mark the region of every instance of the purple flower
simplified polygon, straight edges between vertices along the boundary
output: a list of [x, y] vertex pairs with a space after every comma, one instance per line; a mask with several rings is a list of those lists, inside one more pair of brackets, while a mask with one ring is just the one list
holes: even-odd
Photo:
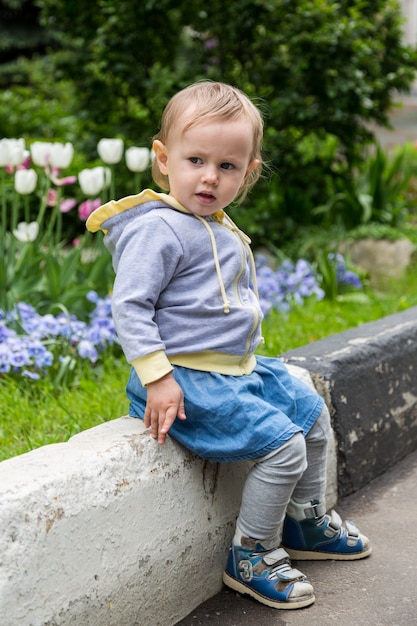
[[341, 285], [346, 285], [358, 289], [362, 287], [362, 282], [357, 274], [351, 270], [348, 270], [346, 264], [344, 257], [339, 253], [330, 253], [328, 256], [329, 260], [333, 262], [336, 266], [336, 271], [337, 283]]
[[100, 299], [98, 295], [95, 291], [91, 290], [86, 295], [87, 300], [91, 302], [95, 303], [99, 302]]
[[98, 357], [98, 353], [96, 349], [92, 343], [88, 339], [84, 339], [80, 341], [77, 347], [77, 351], [81, 358], [88, 358], [93, 363], [97, 362]]
[[24, 349], [20, 350], [12, 351], [10, 357], [10, 363], [12, 367], [19, 369], [23, 367], [31, 364], [31, 362], [28, 351]]
[[289, 260], [284, 260], [275, 272], [269, 265], [267, 258], [263, 255], [257, 255], [255, 259], [257, 272], [257, 281], [261, 307], [265, 316], [273, 309], [283, 312], [287, 312], [293, 303], [302, 304], [305, 298], [315, 295], [320, 301], [324, 296], [324, 292], [319, 286], [316, 278], [313, 273], [312, 269], [308, 262], [302, 259], [298, 261], [295, 265]]
[[6, 324], [4, 322], [0, 322], [0, 343], [1, 343], [5, 342], [8, 338], [13, 336], [16, 334], [14, 330], [8, 328]]
[[87, 323], [73, 316], [62, 312], [55, 316], [51, 314], [41, 315], [30, 304], [18, 303], [10, 311], [4, 312], [0, 310], [0, 372], [5, 373], [11, 372], [35, 380], [39, 378], [40, 372], [45, 373], [54, 363], [56, 359], [76, 364], [74, 353], [81, 359], [89, 359], [92, 363], [96, 363], [100, 354], [118, 342], [111, 314], [111, 297], [101, 298], [94, 292], [90, 292], [88, 299], [96, 305]]
[[1, 345], [0, 343], [0, 372], [3, 373], [7, 373], [9, 372], [11, 368], [10, 359], [11, 355], [11, 351], [10, 349], [6, 344], [2, 343]]
[[54, 356], [51, 351], [45, 350], [40, 354], [36, 355], [34, 359], [34, 364], [37, 369], [44, 369], [44, 368], [52, 366], [52, 365], [54, 361]]

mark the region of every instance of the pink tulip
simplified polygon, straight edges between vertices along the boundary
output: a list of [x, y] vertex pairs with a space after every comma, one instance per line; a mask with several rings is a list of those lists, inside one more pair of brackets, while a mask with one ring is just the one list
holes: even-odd
[[54, 189], [49, 189], [46, 201], [46, 205], [50, 207], [52, 207], [56, 206], [57, 198], [57, 191]]
[[60, 206], [60, 212], [63, 213], [67, 213], [71, 211], [74, 207], [76, 204], [76, 199], [74, 198], [69, 198], [61, 201]]
[[100, 198], [93, 199], [95, 200], [88, 199], [80, 204], [78, 210], [78, 215], [82, 221], [86, 221], [90, 214], [100, 206], [101, 202]]
[[53, 167], [52, 167], [50, 172], [49, 175], [50, 180], [57, 186], [64, 186], [76, 183], [77, 182], [77, 178], [75, 175], [71, 176], [67, 176], [63, 178], [59, 178], [59, 174], [60, 172], [59, 168]]

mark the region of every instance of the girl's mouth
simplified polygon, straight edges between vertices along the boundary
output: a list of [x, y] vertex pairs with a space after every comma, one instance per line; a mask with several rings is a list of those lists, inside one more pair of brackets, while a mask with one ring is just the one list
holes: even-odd
[[214, 201], [215, 200], [215, 196], [209, 192], [200, 192], [196, 194], [199, 199], [202, 203], [210, 203]]

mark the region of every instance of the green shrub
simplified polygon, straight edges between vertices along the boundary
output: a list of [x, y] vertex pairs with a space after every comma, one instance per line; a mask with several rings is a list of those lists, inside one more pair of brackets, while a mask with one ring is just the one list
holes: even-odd
[[231, 82], [245, 90], [264, 110], [266, 119], [265, 154], [274, 176], [273, 181], [259, 184], [243, 207], [235, 211], [240, 223], [259, 245], [271, 241], [277, 246], [292, 236], [296, 227], [323, 224], [323, 214], [313, 214], [313, 208], [333, 203], [336, 194], [343, 194], [357, 222], [369, 211], [369, 202], [355, 191], [354, 168], [366, 158], [363, 149], [372, 138], [368, 122], [388, 124], [388, 111], [395, 93], [409, 91], [417, 68], [417, 51], [403, 42], [400, 6], [396, 0], [345, 0], [338, 2], [319, 0], [240, 0], [226, 4], [217, 0], [205, 4], [198, 0], [133, 3], [127, 0], [95, 0], [89, 3], [39, 0], [44, 28], [53, 20], [55, 41], [61, 49], [55, 57], [58, 80], [65, 76], [73, 81], [77, 98], [72, 101], [73, 110], [93, 146], [100, 136], [124, 136], [138, 145], [147, 145], [158, 127], [161, 111], [170, 95], [186, 84], [202, 78]]

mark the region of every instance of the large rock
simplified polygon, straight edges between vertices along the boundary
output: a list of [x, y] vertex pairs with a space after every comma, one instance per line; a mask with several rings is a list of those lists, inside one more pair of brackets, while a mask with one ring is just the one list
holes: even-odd
[[378, 284], [384, 276], [400, 277], [406, 268], [410, 265], [412, 258], [416, 251], [415, 247], [408, 238], [404, 238], [392, 241], [384, 239], [365, 238], [349, 243], [345, 243], [340, 250], [348, 254], [352, 263], [369, 273], [372, 284]]

